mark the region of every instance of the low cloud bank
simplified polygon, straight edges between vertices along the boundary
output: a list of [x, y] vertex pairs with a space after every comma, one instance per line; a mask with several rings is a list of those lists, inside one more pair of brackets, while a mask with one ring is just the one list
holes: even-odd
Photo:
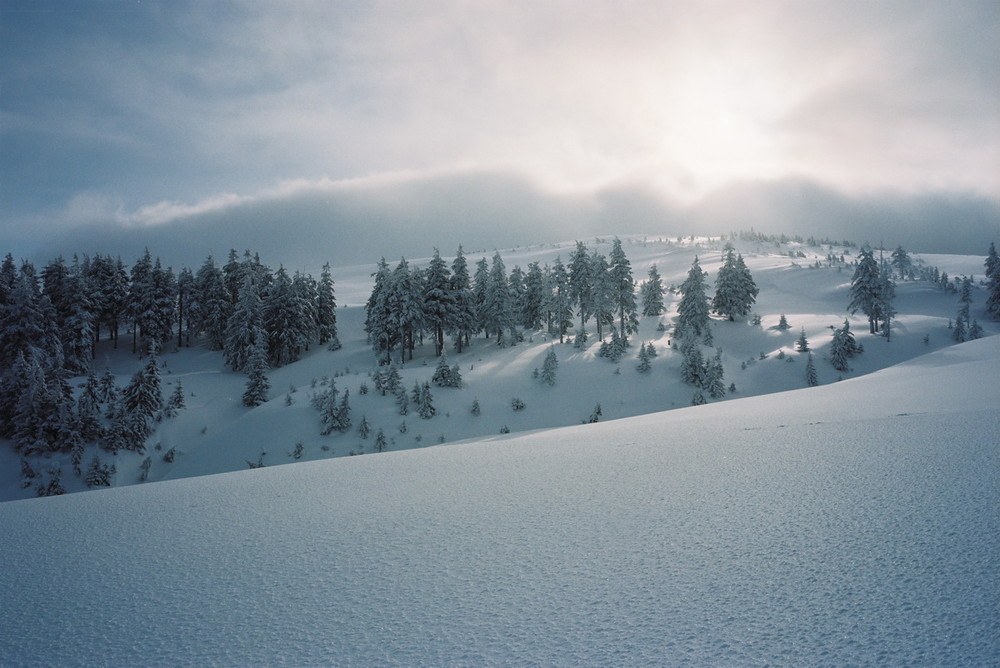
[[142, 224], [140, 216], [76, 227], [24, 253], [40, 263], [61, 254], [102, 252], [119, 255], [129, 263], [147, 247], [172, 266], [198, 266], [208, 253], [223, 261], [230, 248], [258, 250], [267, 263], [314, 271], [326, 260], [335, 265], [369, 263], [381, 257], [427, 256], [435, 246], [448, 256], [461, 244], [469, 251], [587, 238], [594, 235], [639, 233], [652, 235], [715, 234], [752, 228], [762, 232], [796, 234], [902, 246], [917, 252], [983, 254], [990, 241], [1000, 240], [1000, 203], [978, 196], [946, 193], [913, 195], [885, 194], [850, 197], [803, 179], [740, 183], [720, 189], [692, 207], [682, 207], [666, 201], [644, 186], [628, 185], [584, 195], [555, 194], [541, 190], [526, 179], [511, 174], [474, 172], [351, 182], [304, 182], [255, 197], [218, 197], [207, 200], [212, 206], [155, 205], [144, 210], [177, 211], [175, 217], [161, 216], [156, 224]]

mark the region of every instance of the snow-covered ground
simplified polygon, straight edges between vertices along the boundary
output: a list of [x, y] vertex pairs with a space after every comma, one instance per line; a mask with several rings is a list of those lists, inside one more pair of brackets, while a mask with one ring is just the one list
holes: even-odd
[[[596, 356], [598, 345], [590, 322], [591, 341], [584, 350], [572, 347], [572, 330], [565, 344], [554, 343], [559, 363], [556, 386], [550, 388], [531, 377], [554, 342], [538, 331], [522, 344], [503, 350], [482, 338], [474, 339], [472, 349], [457, 356], [449, 349], [449, 362], [461, 366], [465, 388], [432, 388], [437, 415], [431, 420], [399, 415], [393, 397], [360, 393], [362, 383], [371, 388], [375, 359], [363, 336], [364, 304], [370, 293], [374, 264], [335, 268], [341, 350], [333, 352], [315, 348], [300, 361], [269, 372], [272, 400], [252, 410], [240, 405], [246, 377], [226, 369], [221, 354], [198, 346], [162, 354], [165, 397], [179, 381], [185, 389], [187, 408], [161, 424], [143, 455], [123, 451], [116, 456], [115, 486], [138, 483], [142, 459], [151, 456], [150, 482], [243, 469], [260, 459], [268, 466], [292, 462], [296, 444], [302, 443], [301, 462], [373, 452], [376, 431], [383, 428], [392, 451], [499, 435], [503, 428], [515, 433], [582, 423], [600, 403], [603, 421], [690, 406], [694, 389], [680, 381], [681, 354], [669, 348], [670, 331], [658, 331], [659, 321], [670, 324], [678, 297], [668, 295], [666, 316], [644, 318], [632, 343], [653, 342], [659, 352], [648, 375], [636, 372], [638, 345], [617, 365]], [[953, 344], [948, 324], [958, 310], [958, 296], [922, 281], [898, 283], [893, 341], [868, 335], [864, 316], [846, 314], [852, 267], [825, 263], [829, 253], [852, 260], [858, 251], [852, 248], [736, 241], [760, 289], [755, 311], [763, 323], [713, 321], [714, 345], [722, 350], [726, 386], [736, 384], [727, 400], [805, 387], [805, 358], [793, 348], [803, 327], [814, 350], [820, 384], [853, 378]], [[649, 266], [655, 262], [666, 286], [681, 284], [697, 254], [712, 286], [721, 262], [722, 240], [636, 237], [623, 239], [637, 281], [645, 280]], [[346, 434], [321, 435], [321, 422], [309, 399], [334, 376], [338, 389], [350, 391], [354, 428]], [[840, 327], [847, 316], [866, 352], [852, 360], [850, 372], [836, 372], [824, 358], [834, 326]], [[550, 263], [558, 256], [567, 261], [575, 243], [568, 242], [500, 250], [508, 270], [533, 262]], [[34, 496], [33, 486], [22, 490], [19, 462], [11, 447], [0, 446], [0, 501]], [[98, 372], [110, 367], [122, 387], [143, 363], [127, 350], [114, 351], [104, 341], [94, 364]], [[401, 370], [404, 388], [429, 380], [437, 363], [429, 340]], [[947, 268], [949, 275], [970, 274], [982, 277], [983, 257], [937, 255], [922, 261]], [[982, 318], [985, 291], [976, 287], [972, 311], [989, 334], [1000, 333], [1000, 323]], [[70, 492], [85, 489], [64, 456], [62, 482]], [[611, 237], [586, 240], [589, 248], [609, 253]], [[493, 250], [466, 250], [470, 268], [481, 257], [491, 258]], [[363, 415], [371, 425], [373, 433], [365, 440], [356, 432]], [[791, 328], [782, 332], [774, 327], [784, 312]], [[516, 397], [524, 401], [525, 410], [512, 411], [511, 400]], [[412, 257], [411, 266], [427, 266], [428, 258]], [[479, 417], [469, 412], [476, 398], [482, 407]], [[175, 461], [166, 463], [162, 456], [175, 447]]]
[[939, 350], [869, 375], [822, 386], [612, 421], [372, 456], [343, 458], [0, 504], [0, 592], [2, 665], [235, 665], [871, 665], [998, 666], [1000, 574], [999, 336]]

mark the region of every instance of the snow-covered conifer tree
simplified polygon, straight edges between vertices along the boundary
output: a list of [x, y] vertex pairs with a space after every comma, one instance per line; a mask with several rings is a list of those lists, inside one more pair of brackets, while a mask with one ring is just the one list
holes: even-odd
[[267, 345], [267, 335], [264, 326], [264, 313], [256, 274], [251, 271], [246, 271], [235, 307], [227, 322], [226, 337], [223, 348], [226, 362], [234, 371], [245, 372], [248, 368], [248, 362], [251, 354], [258, 345]]
[[706, 364], [704, 388], [712, 398], [716, 399], [725, 398], [724, 370], [721, 360], [721, 350], [717, 350], [716, 354], [712, 360]]
[[657, 269], [656, 264], [652, 264], [649, 270], [647, 279], [642, 285], [640, 289], [643, 316], [660, 316], [664, 311], [664, 288], [662, 283], [662, 279]]
[[358, 431], [360, 438], [367, 439], [371, 431], [371, 427], [367, 419], [366, 415], [363, 414], [358, 426]]
[[551, 386], [556, 383], [556, 374], [558, 366], [558, 361], [554, 346], [550, 346], [543, 361], [543, 365], [540, 377], [541, 382]]
[[705, 282], [706, 272], [702, 271], [696, 256], [687, 277], [680, 287], [682, 295], [678, 305], [678, 313], [674, 336], [678, 339], [696, 337], [701, 337], [707, 331], [709, 320], [709, 303], [705, 291]]
[[648, 373], [651, 369], [651, 363], [647, 348], [644, 343], [640, 348], [638, 355], [639, 364], [637, 366], [637, 370], [641, 373]]
[[868, 317], [871, 334], [878, 333], [880, 312], [880, 296], [879, 266], [870, 248], [866, 246], [859, 252], [858, 263], [853, 276], [850, 292], [851, 301], [847, 308], [852, 314], [860, 310]]
[[374, 448], [375, 452], [379, 452], [380, 453], [385, 451], [387, 447], [387, 439], [383, 430], [380, 428], [376, 435]]
[[988, 296], [986, 302], [986, 312], [994, 315], [994, 317], [1000, 318], [1000, 257], [996, 251], [995, 244], [991, 242], [988, 254], [985, 263]]
[[777, 324], [777, 329], [782, 330], [786, 330], [790, 328], [790, 326], [784, 313], [780, 315], [778, 326]]
[[461, 354], [465, 345], [469, 343], [476, 327], [475, 306], [468, 266], [460, 245], [456, 256], [452, 262], [449, 283], [449, 287], [453, 300], [453, 308], [450, 314], [447, 326], [447, 331], [452, 338], [457, 352]]
[[417, 407], [418, 415], [424, 419], [431, 419], [436, 414], [436, 410], [433, 404], [433, 396], [428, 382], [424, 382], [420, 388]]
[[682, 354], [681, 375], [683, 382], [700, 387], [704, 386], [706, 379], [706, 372], [704, 360], [700, 347], [695, 339], [690, 338], [682, 340], [681, 349]]
[[336, 298], [335, 297], [334, 286], [329, 263], [323, 265], [317, 287], [316, 302], [316, 322], [318, 333], [318, 343], [323, 346], [337, 338]]
[[569, 290], [568, 276], [564, 265], [559, 257], [557, 257], [549, 273], [549, 293], [545, 308], [549, 315], [550, 334], [559, 336], [560, 343], [563, 343], [567, 329], [572, 325], [572, 311]]
[[800, 335], [796, 342], [796, 350], [800, 352], [807, 352], [810, 350], [809, 343], [803, 326]]
[[245, 391], [242, 397], [243, 406], [256, 407], [266, 402], [268, 398], [268, 392], [270, 388], [270, 383], [266, 375], [268, 366], [262, 340], [253, 349], [247, 362], [247, 370], [248, 378]]
[[581, 333], [585, 331], [586, 323], [591, 316], [594, 308], [593, 279], [587, 247], [583, 242], [577, 241], [576, 246], [570, 257], [568, 268], [569, 292], [570, 302], [576, 305], [580, 319], [580, 328], [577, 333], [579, 345], [585, 342], [585, 336], [580, 339]]
[[818, 385], [818, 378], [812, 354], [811, 351], [808, 355], [806, 370], [806, 379], [807, 385], [811, 387]]
[[749, 313], [759, 291], [741, 255], [735, 255], [733, 247], [727, 244], [727, 251], [724, 262], [718, 273], [716, 283], [716, 291], [712, 304], [712, 311], [727, 316], [730, 322]]
[[543, 325], [546, 283], [544, 275], [538, 262], [531, 262], [525, 275], [523, 300], [520, 313], [520, 327], [529, 330], [537, 330]]
[[610, 262], [609, 277], [613, 305], [619, 320], [619, 326], [618, 331], [627, 347], [627, 336], [638, 331], [637, 305], [635, 298], [635, 283], [632, 273], [630, 263], [623, 249], [621, 241], [617, 236], [613, 241], [609, 258]]
[[435, 345], [435, 355], [439, 356], [443, 355], [445, 331], [453, 321], [452, 311], [455, 307], [455, 299], [451, 287], [449, 270], [436, 247], [433, 256], [426, 273], [423, 288], [423, 321], [430, 330], [433, 336]]
[[902, 280], [906, 280], [912, 277], [913, 273], [913, 266], [912, 261], [908, 253], [901, 246], [897, 246], [891, 256], [891, 265], [895, 270], [898, 277]]

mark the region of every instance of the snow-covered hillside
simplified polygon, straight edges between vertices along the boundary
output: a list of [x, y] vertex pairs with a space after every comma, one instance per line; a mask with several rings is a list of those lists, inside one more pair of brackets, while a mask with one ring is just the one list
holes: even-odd
[[4, 665], [464, 665], [503, 664], [668, 665], [998, 665], [996, 600], [1000, 600], [1000, 471], [998, 393], [1000, 337], [991, 337], [938, 351], [867, 376], [824, 386], [593, 424], [373, 456], [346, 458], [0, 504], [0, 600], [4, 601], [0, 640]]
[[[335, 268], [341, 350], [331, 352], [317, 346], [297, 362], [269, 371], [271, 401], [251, 410], [240, 403], [247, 376], [228, 370], [220, 352], [208, 350], [203, 341], [191, 348], [167, 349], [161, 354], [164, 396], [181, 383], [187, 407], [158, 425], [145, 454], [121, 450], [114, 458], [100, 449], [101, 457], [116, 464], [115, 487], [140, 482], [142, 461], [150, 456], [149, 482], [243, 469], [259, 461], [267, 466], [374, 452], [376, 432], [384, 430], [390, 451], [499, 435], [577, 424], [587, 420], [600, 404], [602, 421], [690, 406], [694, 389], [680, 380], [681, 354], [669, 345], [678, 296], [668, 294], [666, 315], [642, 318], [629, 354], [617, 364], [598, 357], [596, 336], [582, 349], [573, 347], [573, 329], [563, 345], [543, 332], [527, 332], [527, 341], [503, 350], [491, 340], [474, 338], [471, 349], [457, 355], [448, 345], [448, 362], [461, 368], [463, 389], [432, 387], [437, 415], [431, 419], [399, 414], [394, 398], [373, 392], [374, 353], [365, 341], [363, 306], [371, 291], [374, 264]], [[805, 356], [794, 349], [796, 340], [804, 329], [814, 351], [819, 384], [856, 377], [953, 344], [949, 325], [958, 308], [958, 296], [926, 281], [899, 281], [892, 342], [868, 334], [864, 316], [846, 313], [852, 268], [838, 259], [854, 260], [856, 248], [735, 240], [760, 290], [754, 310], [762, 322], [713, 320], [714, 347], [720, 349], [728, 392], [726, 400], [806, 387]], [[654, 262], [666, 286], [681, 285], [696, 255], [712, 286], [722, 262], [722, 239], [669, 238], [623, 237], [635, 280], [643, 281]], [[309, 398], [326, 388], [332, 378], [340, 391], [349, 390], [354, 427], [345, 434], [321, 435], [322, 423]], [[865, 350], [845, 373], [836, 371], [826, 359], [834, 327], [840, 327], [847, 316]], [[570, 258], [573, 242], [500, 250], [507, 268]], [[144, 363], [124, 347], [116, 351], [103, 341], [93, 365], [99, 372], [110, 368], [122, 387]], [[35, 487], [21, 488], [20, 464], [12, 447], [0, 446], [0, 500], [34, 497]], [[429, 380], [437, 362], [429, 339], [400, 370], [404, 389]], [[922, 261], [947, 269], [949, 275], [982, 275], [983, 257], [937, 255]], [[557, 382], [551, 387], [532, 377], [551, 348], [558, 356]], [[652, 342], [658, 353], [648, 374], [639, 374], [635, 354], [642, 342]], [[982, 317], [984, 290], [975, 288], [972, 312], [990, 335], [1000, 332], [998, 324]], [[61, 455], [62, 481], [69, 492], [87, 489], [71, 472], [68, 455]], [[589, 248], [608, 254], [611, 237], [587, 240]], [[363, 439], [357, 429], [363, 415], [371, 427], [371, 434]], [[470, 266], [493, 251], [467, 251]], [[410, 258], [411, 266], [427, 266], [426, 258]], [[784, 313], [790, 329], [775, 328]], [[524, 403], [524, 410], [512, 410], [515, 397]], [[474, 400], [479, 402], [480, 415], [470, 413]], [[169, 463], [163, 457], [172, 448], [175, 456]], [[57, 453], [50, 464], [61, 464]]]

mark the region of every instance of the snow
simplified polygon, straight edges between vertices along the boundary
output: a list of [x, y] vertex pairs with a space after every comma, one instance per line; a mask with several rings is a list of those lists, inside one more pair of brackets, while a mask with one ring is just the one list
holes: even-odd
[[1000, 530], [998, 389], [1000, 336], [932, 352], [878, 372], [828, 385], [598, 423], [362, 457], [349, 457], [0, 504], [0, 601], [4, 601], [0, 640], [3, 665], [564, 665], [999, 665]]
[[[200, 347], [163, 351], [163, 393], [169, 397], [177, 381], [183, 384], [187, 408], [159, 425], [146, 454], [122, 452], [116, 456], [115, 486], [137, 484], [142, 459], [151, 456], [150, 482], [244, 469], [260, 458], [269, 466], [292, 462], [296, 443], [303, 443], [302, 462], [373, 451], [374, 434], [383, 429], [393, 451], [498, 435], [506, 427], [514, 433], [577, 424], [587, 419], [600, 402], [603, 421], [689, 406], [694, 389], [680, 381], [681, 354], [669, 348], [670, 333], [656, 330], [660, 318], [642, 318], [628, 355], [617, 365], [595, 356], [599, 347], [591, 321], [589, 347], [577, 349], [570, 343], [554, 345], [560, 365], [553, 388], [531, 377], [533, 369], [540, 369], [553, 341], [543, 333], [527, 333], [531, 339], [512, 348], [500, 349], [477, 336], [471, 349], [458, 356], [448, 344], [448, 363], [460, 365], [465, 388], [432, 388], [437, 416], [430, 420], [398, 415], [393, 398], [359, 393], [363, 382], [371, 389], [374, 357], [363, 332], [364, 310], [375, 268], [374, 264], [334, 268], [342, 349], [334, 352], [315, 346], [301, 361], [267, 372], [271, 385], [270, 401], [252, 410], [241, 405], [247, 376], [228, 371], [219, 352]], [[738, 391], [727, 393], [726, 401], [805, 387], [805, 357], [793, 348], [803, 326], [814, 353], [820, 385], [867, 374], [953, 344], [948, 324], [958, 309], [958, 296], [924, 282], [899, 282], [892, 342], [868, 334], [866, 318], [845, 313], [852, 267], [809, 267], [832, 251], [853, 260], [857, 249], [735, 241], [760, 289], [754, 312], [762, 317], [762, 326], [713, 319], [714, 346], [721, 348], [727, 387], [734, 382]], [[697, 254], [712, 287], [723, 257], [723, 242], [716, 238], [668, 240], [635, 236], [622, 238], [636, 279], [641, 281], [655, 262], [666, 286], [681, 284]], [[349, 390], [354, 426], [366, 415], [373, 435], [363, 441], [356, 432], [323, 436], [318, 414], [310, 404], [309, 397], [334, 376], [339, 390]], [[866, 353], [852, 359], [849, 372], [836, 372], [825, 359], [834, 327], [841, 327], [846, 316]], [[576, 243], [568, 242], [500, 250], [507, 268], [568, 259]], [[131, 354], [127, 336], [117, 351], [102, 341], [94, 366], [99, 373], [109, 367], [123, 386], [144, 362]], [[12, 448], [0, 445], [0, 500], [32, 497], [36, 491], [20, 486], [20, 464]], [[437, 362], [429, 339], [401, 370], [403, 388], [430, 380]], [[982, 256], [914, 255], [915, 260], [974, 272], [983, 266]], [[648, 374], [638, 374], [636, 354], [643, 341], [653, 342], [659, 354]], [[972, 312], [990, 335], [1000, 333], [1000, 323], [983, 317], [984, 291], [976, 286]], [[72, 473], [67, 455], [62, 458], [63, 483], [70, 492], [86, 489]], [[589, 248], [610, 254], [610, 237], [587, 241]], [[494, 252], [483, 249], [466, 253], [470, 266]], [[667, 294], [667, 323], [674, 315], [679, 296]], [[784, 331], [773, 329], [784, 312], [791, 328]], [[469, 410], [477, 397], [483, 410], [480, 416], [472, 416]], [[514, 396], [526, 403], [524, 411], [511, 411]], [[173, 447], [177, 455], [172, 463], [163, 462], [162, 455]], [[411, 266], [426, 267], [430, 258], [410, 258]], [[284, 405], [290, 392], [293, 405]]]

